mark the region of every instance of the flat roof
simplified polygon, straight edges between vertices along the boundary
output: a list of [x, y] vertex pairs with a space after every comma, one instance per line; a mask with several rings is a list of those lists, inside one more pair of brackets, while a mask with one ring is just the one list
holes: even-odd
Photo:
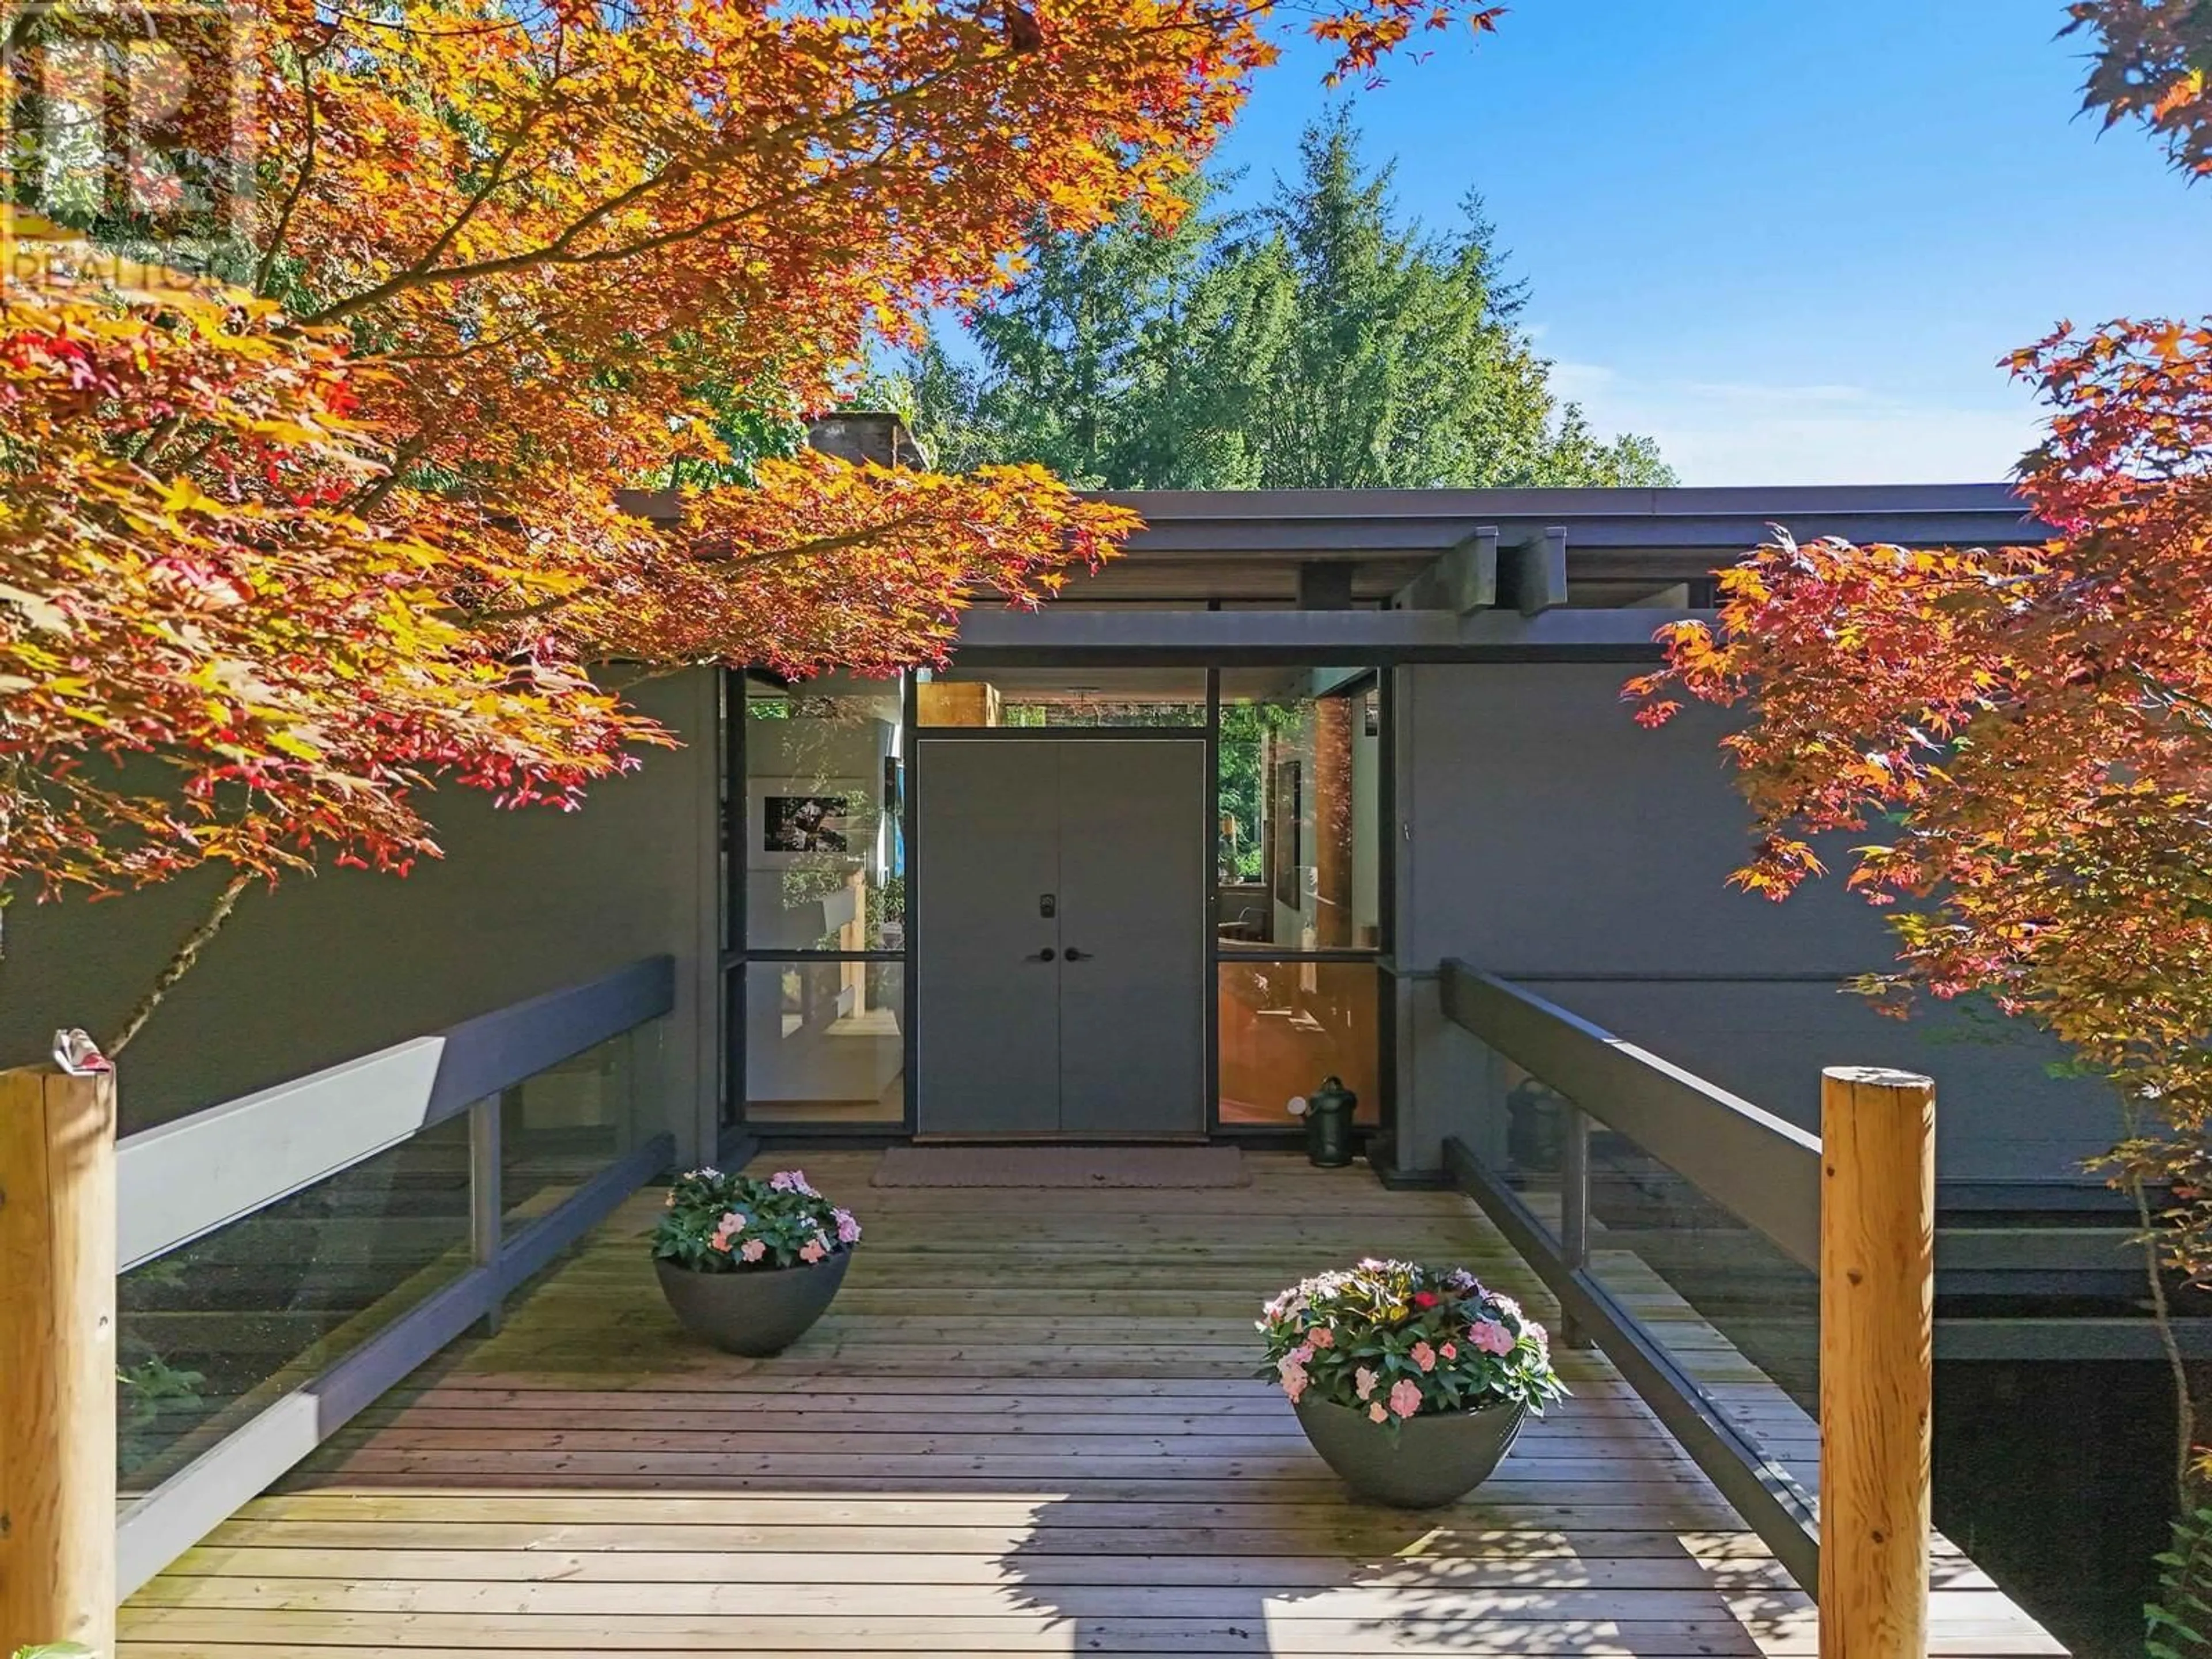
[[2012, 484], [1993, 483], [1692, 488], [1189, 491], [1097, 492], [1092, 498], [1133, 507], [1146, 520], [1121, 558], [1070, 583], [1066, 598], [1075, 601], [1235, 599], [1279, 601], [1296, 595], [1298, 565], [1313, 562], [1350, 564], [1354, 599], [1378, 600], [1401, 590], [1441, 554], [1485, 528], [1495, 527], [1505, 546], [1541, 537], [1552, 526], [1565, 528], [1569, 582], [1599, 604], [1611, 588], [1626, 603], [1637, 593], [1701, 577], [1765, 539], [1777, 523], [1802, 541], [1826, 536], [1920, 547], [1982, 545], [2047, 539], [2051, 530], [2031, 518]]

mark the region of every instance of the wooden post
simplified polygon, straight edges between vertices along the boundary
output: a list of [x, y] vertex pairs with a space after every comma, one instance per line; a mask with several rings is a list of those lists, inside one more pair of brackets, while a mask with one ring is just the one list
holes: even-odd
[[1820, 1651], [1822, 1659], [1923, 1659], [1928, 1651], [1935, 1208], [1933, 1082], [1918, 1075], [1871, 1068], [1837, 1067], [1823, 1072], [1820, 1314]]
[[76, 1077], [39, 1067], [0, 1072], [0, 1654], [29, 1644], [71, 1641], [104, 1656], [113, 1654], [116, 1622], [116, 1299], [115, 1094], [112, 1076]]

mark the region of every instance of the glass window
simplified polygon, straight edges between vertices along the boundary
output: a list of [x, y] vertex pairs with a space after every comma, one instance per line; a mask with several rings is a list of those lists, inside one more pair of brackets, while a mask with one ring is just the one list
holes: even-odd
[[1379, 824], [1381, 750], [1379, 692], [1372, 672], [1343, 670], [1285, 669], [1226, 672], [1222, 675], [1218, 767], [1219, 935], [1224, 950], [1307, 951], [1380, 947]]
[[1222, 962], [1218, 979], [1218, 1115], [1223, 1124], [1295, 1127], [1298, 1121], [1286, 1111], [1290, 1098], [1310, 1095], [1332, 1073], [1358, 1097], [1356, 1121], [1367, 1126], [1379, 1122], [1379, 969], [1364, 962], [1263, 962], [1239, 959]]
[[745, 1051], [749, 1123], [898, 1123], [904, 1119], [905, 969], [899, 963], [816, 960], [750, 963], [745, 970]]
[[1060, 670], [984, 670], [926, 674], [918, 690], [917, 714], [921, 726], [1040, 728], [1135, 726], [1204, 727], [1208, 700], [1203, 669]]
[[787, 688], [749, 684], [745, 702], [745, 805], [744, 844], [747, 943], [752, 950], [828, 951], [896, 950], [902, 945], [905, 920], [904, 855], [900, 822], [905, 761], [902, 681], [827, 677]]
[[145, 1492], [288, 1391], [309, 1379], [471, 1266], [469, 1124], [464, 1114], [118, 1277], [118, 1477], [124, 1493]]

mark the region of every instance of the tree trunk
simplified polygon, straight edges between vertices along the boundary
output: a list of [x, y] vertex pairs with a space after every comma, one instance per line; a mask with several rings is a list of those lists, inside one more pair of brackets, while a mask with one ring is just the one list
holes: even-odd
[[209, 913], [185, 937], [147, 993], [132, 1009], [112, 1039], [104, 1045], [104, 1052], [111, 1060], [118, 1055], [143, 1027], [171, 989], [192, 969], [202, 950], [223, 927], [252, 877], [243, 872], [234, 875], [219, 893]]

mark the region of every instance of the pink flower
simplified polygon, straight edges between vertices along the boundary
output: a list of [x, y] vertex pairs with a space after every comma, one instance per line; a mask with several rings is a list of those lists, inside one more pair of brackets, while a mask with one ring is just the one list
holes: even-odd
[[757, 1262], [765, 1255], [767, 1248], [763, 1241], [754, 1239], [744, 1242], [738, 1253], [742, 1259], [748, 1263]]
[[1291, 1361], [1300, 1366], [1310, 1364], [1316, 1355], [1311, 1343], [1304, 1343], [1291, 1351], [1288, 1357]]
[[1495, 1321], [1486, 1320], [1478, 1322], [1470, 1328], [1469, 1338], [1474, 1346], [1483, 1352], [1501, 1357], [1510, 1352], [1516, 1345], [1515, 1335], [1501, 1323]]
[[861, 1237], [861, 1226], [848, 1211], [838, 1209], [833, 1212], [839, 1243], [848, 1245], [857, 1243]]
[[798, 1253], [800, 1261], [809, 1265], [815, 1264], [824, 1259], [828, 1252], [818, 1237], [810, 1241], [801, 1248]]
[[1298, 1401], [1309, 1386], [1310, 1379], [1305, 1370], [1285, 1361], [1280, 1371], [1281, 1384], [1286, 1395], [1294, 1405]]
[[748, 1224], [748, 1218], [739, 1212], [731, 1211], [726, 1212], [720, 1220], [720, 1226], [723, 1231], [732, 1232], [742, 1231]]
[[676, 1195], [672, 1188], [665, 1196], [664, 1201], [664, 1208], [673, 1208], [676, 1202]]
[[1410, 1356], [1424, 1374], [1433, 1371], [1437, 1358], [1436, 1351], [1425, 1340], [1417, 1342], [1410, 1351]]
[[1355, 1372], [1356, 1396], [1359, 1401], [1364, 1401], [1370, 1399], [1380, 1380], [1377, 1373], [1369, 1368], [1360, 1367]]
[[1419, 1385], [1409, 1378], [1401, 1378], [1391, 1388], [1389, 1401], [1390, 1410], [1401, 1419], [1408, 1419], [1419, 1412], [1423, 1402]]
[[1313, 1349], [1325, 1350], [1334, 1346], [1334, 1330], [1326, 1325], [1313, 1328], [1307, 1333], [1307, 1341]]
[[1441, 1355], [1447, 1361], [1455, 1361], [1460, 1354], [1455, 1344], [1447, 1340], [1440, 1349]]
[[1368, 1413], [1371, 1421], [1381, 1425], [1388, 1420], [1389, 1413], [1382, 1403], [1377, 1401], [1370, 1405]]

